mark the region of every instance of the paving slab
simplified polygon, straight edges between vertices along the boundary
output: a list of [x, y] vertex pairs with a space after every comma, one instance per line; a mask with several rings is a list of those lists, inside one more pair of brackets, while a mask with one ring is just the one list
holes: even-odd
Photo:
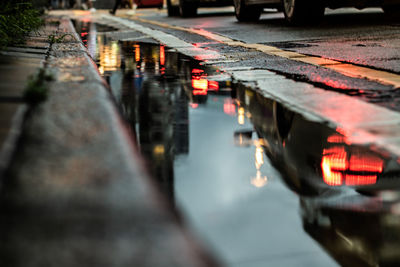
[[0, 56], [0, 65], [13, 66], [40, 66], [43, 64], [44, 60], [40, 58], [28, 58], [24, 57], [8, 56]]
[[14, 114], [18, 112], [18, 110], [22, 107], [26, 105], [22, 103], [4, 103], [0, 102], [0, 115], [1, 113], [0, 120], [0, 144], [4, 144], [10, 131], [12, 131], [13, 123]]
[[2, 51], [1, 50], [0, 55], [9, 56], [21, 57], [32, 58], [44, 59], [45, 58], [45, 54], [29, 53], [20, 52], [12, 51]]
[[19, 47], [8, 47], [4, 50], [6, 51], [9, 52], [16, 52], [27, 53], [42, 54], [46, 54], [48, 49], [44, 47], [34, 47], [23, 46]]

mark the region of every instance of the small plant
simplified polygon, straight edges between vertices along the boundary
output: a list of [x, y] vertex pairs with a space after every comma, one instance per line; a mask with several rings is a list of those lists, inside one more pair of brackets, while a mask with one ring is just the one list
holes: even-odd
[[53, 80], [53, 76], [49, 74], [46, 73], [45, 69], [41, 68], [37, 74], [30, 77], [27, 85], [24, 92], [24, 98], [27, 103], [32, 105], [36, 105], [46, 100], [48, 96], [48, 86], [47, 82]]
[[69, 36], [74, 40], [76, 40], [74, 36], [71, 34], [67, 33], [60, 36], [56, 36], [55, 34], [50, 34], [48, 37], [48, 41], [51, 43], [59, 43], [63, 42], [66, 37]]
[[5, 48], [6, 46], [24, 42], [26, 36], [31, 32], [36, 30], [43, 25], [43, 21], [40, 17], [39, 11], [33, 8], [31, 3], [27, 1], [23, 0], [9, 1], [11, 0], [2, 0], [0, 4], [0, 49]]

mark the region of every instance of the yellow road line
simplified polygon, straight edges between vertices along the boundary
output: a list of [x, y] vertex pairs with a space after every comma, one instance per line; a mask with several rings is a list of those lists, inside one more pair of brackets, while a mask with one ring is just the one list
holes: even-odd
[[315, 56], [310, 56], [290, 51], [286, 51], [275, 47], [261, 44], [250, 44], [228, 38], [224, 36], [201, 29], [196, 29], [170, 25], [170, 24], [159, 22], [142, 18], [135, 16], [127, 16], [130, 18], [142, 22], [160, 26], [164, 28], [173, 29], [201, 35], [209, 39], [231, 46], [238, 46], [251, 49], [254, 49], [269, 55], [273, 55], [322, 67], [336, 71], [350, 77], [362, 78], [378, 82], [382, 84], [393, 86], [395, 88], [400, 88], [400, 75], [385, 71], [377, 70], [371, 68], [354, 65], [350, 63], [345, 63], [338, 61]]

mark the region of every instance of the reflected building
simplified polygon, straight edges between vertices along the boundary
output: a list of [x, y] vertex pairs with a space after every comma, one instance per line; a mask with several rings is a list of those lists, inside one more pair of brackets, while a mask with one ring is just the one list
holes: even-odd
[[[179, 61], [177, 54], [166, 52], [164, 46], [152, 45], [144, 45], [133, 42], [122, 42], [124, 74], [122, 82], [122, 92], [120, 101], [122, 113], [131, 126], [132, 131], [135, 135], [141, 152], [147, 160], [149, 170], [159, 183], [162, 191], [174, 202], [173, 178], [174, 174], [173, 164], [176, 155], [189, 153], [189, 120], [188, 115], [189, 101], [182, 84], [179, 73], [182, 65], [172, 64]], [[114, 88], [119, 86], [110, 85]]]
[[138, 100], [138, 119], [139, 127], [138, 136], [141, 153], [148, 159], [149, 169], [157, 179], [162, 189], [172, 200], [174, 199], [173, 180], [174, 142], [174, 129], [173, 125], [174, 115], [173, 103], [171, 100], [171, 91], [163, 89], [159, 81], [151, 80], [144, 80]]

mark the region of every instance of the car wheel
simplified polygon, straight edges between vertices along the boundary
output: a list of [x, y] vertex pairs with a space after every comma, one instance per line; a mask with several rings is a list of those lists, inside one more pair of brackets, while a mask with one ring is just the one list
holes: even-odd
[[290, 24], [293, 25], [306, 23], [317, 22], [321, 20], [324, 14], [325, 6], [321, 2], [323, 1], [317, 0], [282, 0], [283, 5], [283, 9], [286, 21]]
[[259, 18], [261, 14], [262, 10], [262, 8], [256, 7], [246, 6], [245, 4], [245, 0], [234, 0], [235, 15], [238, 21], [242, 22], [249, 21], [257, 21]]
[[193, 2], [194, 1], [180, 0], [179, 8], [180, 12], [180, 15], [183, 17], [193, 17], [197, 15], [197, 3]]
[[167, 12], [168, 16], [178, 16], [180, 15], [179, 6], [173, 6], [171, 2], [171, 0], [167, 0]]

